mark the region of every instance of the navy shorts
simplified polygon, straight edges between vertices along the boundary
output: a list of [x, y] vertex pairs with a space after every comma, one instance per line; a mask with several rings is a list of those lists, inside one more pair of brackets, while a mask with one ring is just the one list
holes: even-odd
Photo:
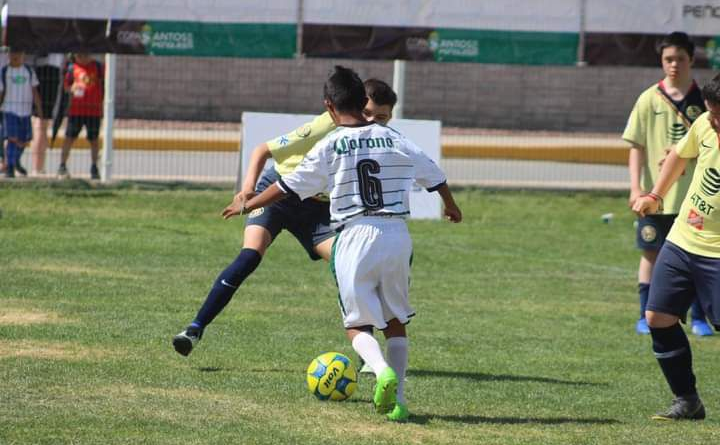
[[690, 253], [668, 241], [662, 246], [653, 270], [647, 310], [675, 315], [683, 319], [696, 296], [711, 323], [720, 331], [720, 258], [713, 258], [701, 256]]
[[87, 139], [91, 141], [98, 139], [101, 119], [99, 116], [69, 116], [66, 131], [66, 137], [76, 139], [84, 126], [86, 130]]
[[32, 138], [32, 133], [31, 120], [30, 116], [19, 116], [12, 113], [5, 112], [3, 116], [3, 129], [4, 137], [8, 139], [14, 138], [21, 142], [29, 142]]
[[660, 250], [670, 230], [677, 215], [648, 215], [638, 219], [636, 238], [637, 247], [643, 250]]
[[[314, 246], [335, 236], [335, 231], [330, 228], [329, 202], [309, 198], [302, 201], [295, 195], [291, 195], [282, 200], [265, 207], [251, 211], [246, 220], [246, 225], [258, 225], [268, 230], [273, 240], [284, 229], [292, 233], [305, 249], [312, 260], [317, 260], [322, 258], [314, 252]], [[264, 190], [278, 180], [280, 176], [275, 169], [271, 168], [263, 173], [256, 187], [258, 193]]]

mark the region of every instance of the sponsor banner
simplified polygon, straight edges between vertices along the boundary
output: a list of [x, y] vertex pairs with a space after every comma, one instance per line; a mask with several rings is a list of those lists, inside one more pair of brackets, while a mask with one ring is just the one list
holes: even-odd
[[260, 58], [293, 58], [296, 48], [296, 26], [292, 24], [246, 24], [156, 21], [114, 21], [82, 19], [41, 18], [17, 16], [10, 16], [8, 23], [8, 40], [10, 45], [31, 53], [82, 51], [96, 53], [142, 54], [184, 56], [206, 56]]
[[[284, 114], [277, 113], [243, 112], [242, 117], [243, 126], [241, 162], [236, 183], [236, 189], [240, 188], [254, 147], [275, 138], [293, 128], [299, 128], [316, 117], [315, 115]], [[429, 157], [440, 164], [441, 122], [437, 121], [402, 119], [392, 119], [390, 126], [418, 144]], [[442, 203], [438, 193], [430, 193], [415, 184], [410, 194], [410, 203], [411, 219], [440, 219], [442, 214]], [[271, 159], [266, 166], [272, 165]]]
[[578, 33], [507, 31], [444, 28], [440, 29], [335, 25], [311, 25], [303, 26], [303, 52], [309, 57], [323, 57], [363, 59], [402, 59], [423, 61], [525, 64], [571, 65], [576, 63], [578, 39]]
[[303, 0], [303, 22], [318, 25], [346, 25], [376, 27], [422, 28], [436, 29], [441, 28], [504, 30], [509, 31], [578, 32], [580, 28], [580, 0], [555, 0], [547, 2], [540, 2], [536, 0], [514, 0], [492, 1], [464, 0], [377, 0], [358, 2], [349, 2], [345, 0]]
[[130, 1], [106, 0], [9, 0], [8, 9], [9, 16], [21, 16], [43, 18], [92, 19], [104, 20], [157, 21], [168, 21], [214, 23], [296, 23], [298, 15], [298, 1], [278, 0], [216, 0], [210, 1], [166, 0], [134, 0]]
[[[667, 34], [638, 34], [616, 33], [587, 33], [585, 40], [585, 58], [588, 64], [593, 65], [647, 66], [660, 66], [660, 57], [657, 51], [657, 43]], [[691, 37], [695, 47], [695, 56], [694, 67], [720, 69], [720, 37]]]

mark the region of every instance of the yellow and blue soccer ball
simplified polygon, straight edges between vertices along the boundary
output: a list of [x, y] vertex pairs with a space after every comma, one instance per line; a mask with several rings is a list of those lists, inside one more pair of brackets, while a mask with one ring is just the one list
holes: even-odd
[[307, 369], [307, 383], [309, 391], [320, 400], [328, 400], [339, 401], [344, 400], [351, 396], [357, 387], [357, 373], [354, 365], [348, 357], [338, 352], [327, 352], [315, 358], [310, 364]]

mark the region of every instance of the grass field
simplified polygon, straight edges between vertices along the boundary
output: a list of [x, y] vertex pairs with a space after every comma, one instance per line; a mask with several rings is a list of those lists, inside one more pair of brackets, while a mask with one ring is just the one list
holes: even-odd
[[[241, 242], [242, 220], [224, 221], [218, 215], [231, 196], [230, 189], [193, 189], [181, 186], [122, 185], [108, 188], [73, 182], [61, 184], [0, 183], [0, 444], [407, 444], [711, 444], [720, 442], [720, 336], [699, 339], [691, 335], [700, 390], [709, 414], [706, 422], [652, 423], [647, 416], [668, 405], [671, 395], [652, 356], [649, 337], [635, 336], [637, 259], [631, 217], [620, 194], [458, 191], [466, 220], [461, 224], [410, 221], [415, 249], [411, 298], [419, 315], [410, 325], [411, 351], [407, 392], [414, 415], [408, 425], [389, 424], [370, 410], [371, 379], [361, 379], [357, 393], [345, 403], [317, 402], [305, 389], [305, 370], [312, 357], [329, 350], [352, 353], [341, 329], [334, 284], [324, 262], [311, 263], [292, 237], [282, 234], [254, 275], [250, 277], [189, 358], [179, 357], [171, 347], [170, 338], [191, 320], [218, 272], [236, 255]], [[603, 225], [599, 215], [612, 211], [617, 217]]]

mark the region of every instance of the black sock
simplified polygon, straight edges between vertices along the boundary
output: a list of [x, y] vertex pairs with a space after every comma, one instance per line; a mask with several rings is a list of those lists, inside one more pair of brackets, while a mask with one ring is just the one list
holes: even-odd
[[649, 296], [649, 292], [650, 284], [648, 283], [638, 283], [638, 289], [640, 305], [640, 318], [645, 318], [645, 312]]
[[656, 328], [650, 327], [650, 330], [653, 342], [653, 350], [665, 377], [673, 393], [677, 396], [697, 396], [696, 383], [696, 379], [692, 370], [692, 356], [687, 336], [679, 323], [667, 328]]
[[229, 302], [237, 289], [241, 284], [257, 267], [260, 264], [262, 257], [259, 252], [253, 249], [242, 249], [240, 253], [232, 263], [218, 276], [205, 301], [192, 324], [200, 329], [204, 329], [223, 309]]

